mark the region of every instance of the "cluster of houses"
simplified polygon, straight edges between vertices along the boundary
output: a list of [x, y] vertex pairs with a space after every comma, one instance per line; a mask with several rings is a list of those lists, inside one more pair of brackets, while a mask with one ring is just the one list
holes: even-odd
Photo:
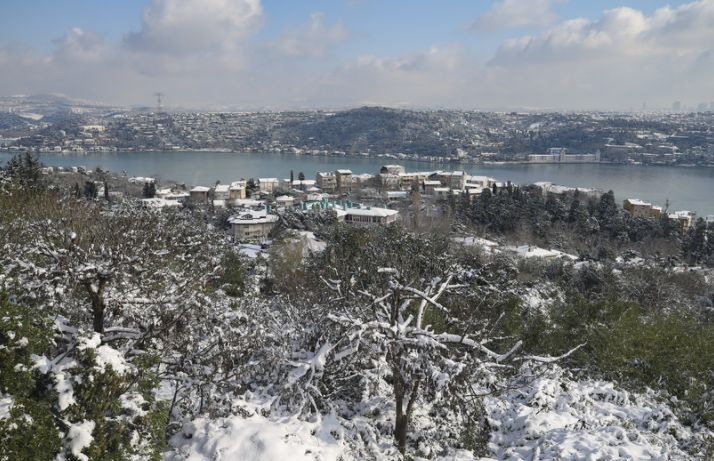
[[[279, 220], [277, 209], [290, 208], [305, 212], [328, 209], [334, 212], [338, 220], [356, 226], [366, 226], [391, 223], [399, 220], [399, 212], [393, 209], [355, 203], [345, 198], [358, 191], [367, 190], [378, 191], [385, 203], [409, 198], [413, 191], [438, 201], [454, 195], [473, 197], [478, 196], [485, 189], [499, 188], [507, 186], [491, 177], [469, 175], [463, 171], [445, 171], [407, 172], [402, 165], [384, 165], [377, 174], [355, 174], [347, 169], [317, 173], [314, 179], [290, 179], [264, 178], [234, 181], [229, 184], [217, 184], [213, 187], [195, 186], [187, 191], [165, 188], [156, 190], [155, 197], [143, 200], [147, 206], [158, 207], [182, 206], [186, 204], [209, 205], [218, 208], [229, 208], [235, 211], [229, 220], [234, 238], [238, 241], [266, 239], [273, 228]], [[622, 207], [636, 217], [660, 218], [664, 212], [661, 208], [637, 199], [626, 199]], [[694, 213], [687, 211], [668, 212], [668, 218], [682, 230], [687, 230], [694, 222]], [[559, 194], [572, 192], [576, 189], [544, 182], [534, 184], [541, 188], [544, 194], [552, 193]], [[603, 193], [596, 189], [577, 189], [582, 194], [595, 198]], [[714, 222], [714, 217], [707, 217], [709, 221]]]
[[[651, 203], [635, 198], [628, 198], [623, 201], [623, 208], [635, 217], [640, 217], [656, 219], [660, 219], [665, 212], [662, 207], [652, 205]], [[678, 228], [683, 231], [688, 230], [694, 224], [696, 213], [689, 211], [683, 210], [681, 211], [667, 212], [667, 218]], [[707, 222], [714, 221], [714, 216], [709, 216], [706, 218]]]
[[409, 198], [410, 191], [417, 191], [435, 199], [445, 199], [452, 195], [468, 194], [474, 196], [486, 188], [505, 186], [492, 178], [481, 176], [470, 176], [462, 171], [408, 172], [402, 165], [384, 165], [377, 174], [355, 174], [349, 169], [339, 169], [333, 172], [318, 172], [314, 179], [293, 179], [261, 178], [251, 181], [242, 180], [213, 186], [195, 186], [187, 191], [165, 188], [156, 190], [155, 197], [144, 199], [145, 206], [156, 207], [179, 207], [188, 204], [230, 208], [236, 212], [229, 220], [235, 240], [264, 240], [278, 221], [277, 209], [288, 208], [305, 211], [320, 209], [332, 209], [339, 220], [354, 226], [366, 226], [391, 223], [399, 220], [399, 212], [395, 209], [365, 205], [343, 199], [362, 188], [378, 191], [386, 202]]

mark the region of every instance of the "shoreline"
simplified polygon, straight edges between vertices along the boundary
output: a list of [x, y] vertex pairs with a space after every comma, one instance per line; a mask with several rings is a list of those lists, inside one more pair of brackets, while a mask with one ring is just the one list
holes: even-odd
[[59, 156], [72, 155], [82, 156], [96, 154], [113, 154], [154, 153], [160, 154], [171, 153], [227, 153], [257, 155], [284, 155], [296, 157], [360, 158], [398, 160], [424, 163], [474, 166], [481, 165], [494, 165], [498, 166], [507, 165], [600, 165], [643, 166], [689, 168], [714, 168], [714, 164], [685, 164], [637, 163], [606, 161], [593, 162], [589, 161], [579, 162], [575, 161], [557, 162], [532, 162], [520, 160], [505, 161], [463, 161], [451, 158], [437, 157], [414, 157], [403, 154], [373, 154], [353, 153], [336, 154], [324, 153], [319, 154], [287, 152], [258, 152], [240, 151], [224, 148], [212, 148], [174, 150], [148, 150], [124, 149], [89, 151], [41, 152], [27, 150], [17, 151], [0, 150], [0, 154], [14, 155], [29, 152], [41, 155]]

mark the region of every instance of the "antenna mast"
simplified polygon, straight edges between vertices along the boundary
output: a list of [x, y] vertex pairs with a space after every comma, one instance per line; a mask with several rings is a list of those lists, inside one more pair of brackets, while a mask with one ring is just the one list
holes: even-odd
[[161, 113], [162, 111], [162, 97], [165, 95], [161, 92], [156, 92], [155, 95], [157, 98], [157, 113]]

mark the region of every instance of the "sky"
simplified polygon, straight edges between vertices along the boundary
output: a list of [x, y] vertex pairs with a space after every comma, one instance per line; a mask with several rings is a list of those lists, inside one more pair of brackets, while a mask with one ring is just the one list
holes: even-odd
[[669, 108], [675, 100], [690, 107], [714, 101], [714, 0], [675, 1], [637, 0], [101, 0], [1, 0], [0, 5], [0, 95], [53, 93], [121, 106], [154, 105], [155, 92], [163, 92], [166, 106], [217, 110], [319, 108], [340, 108], [370, 105], [402, 107], [517, 110], [521, 109], [626, 110]]

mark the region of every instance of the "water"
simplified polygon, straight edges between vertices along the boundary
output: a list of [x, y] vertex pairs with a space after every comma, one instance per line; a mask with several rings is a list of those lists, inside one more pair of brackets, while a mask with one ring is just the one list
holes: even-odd
[[[642, 199], [662, 206], [669, 199], [670, 209], [695, 211], [700, 215], [714, 215], [714, 168], [693, 168], [654, 166], [597, 164], [571, 164], [565, 165], [549, 164], [451, 165], [377, 158], [296, 156], [292, 155], [219, 152], [119, 152], [121, 153], [49, 154], [40, 155], [43, 163], [54, 166], [82, 166], [92, 169], [98, 166], [116, 172], [124, 171], [131, 176], [149, 176], [182, 182], [188, 185], [212, 185], [218, 180], [224, 183], [243, 178], [258, 177], [288, 178], [292, 169], [296, 179], [300, 171], [308, 178], [314, 178], [316, 171], [331, 171], [341, 168], [349, 168], [355, 173], [376, 173], [384, 163], [403, 164], [408, 171], [425, 171], [437, 169], [465, 169], [469, 174], [491, 176], [502, 181], [509, 180], [517, 184], [528, 184], [539, 181], [547, 181], [567, 186], [613, 190], [619, 200], [630, 197]], [[0, 152], [0, 162], [4, 163], [11, 155]]]

